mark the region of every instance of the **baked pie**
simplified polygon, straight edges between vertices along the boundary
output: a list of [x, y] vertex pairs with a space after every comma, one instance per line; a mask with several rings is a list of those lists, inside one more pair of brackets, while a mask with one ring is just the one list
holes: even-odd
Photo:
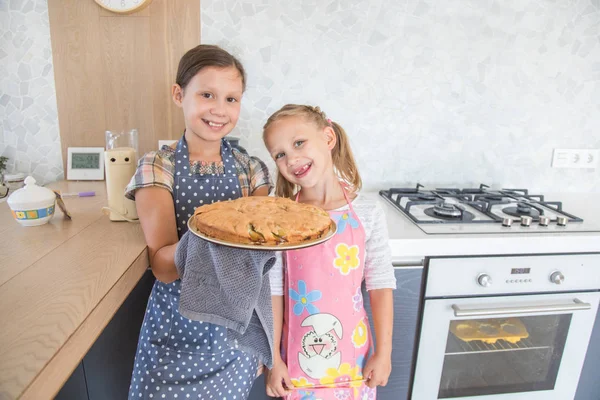
[[488, 344], [494, 344], [499, 340], [503, 340], [515, 344], [521, 340], [530, 337], [525, 326], [519, 318], [508, 318], [506, 319], [472, 320], [456, 321], [452, 321], [450, 325], [450, 329], [453, 334], [460, 339], [466, 342], [478, 340]]
[[332, 222], [327, 212], [320, 208], [312, 205], [299, 203], [287, 198], [259, 196], [251, 196], [205, 205], [196, 209], [193, 217], [196, 230], [206, 236], [232, 243], [266, 245], [279, 245], [283, 244], [292, 245], [318, 239], [329, 232]]

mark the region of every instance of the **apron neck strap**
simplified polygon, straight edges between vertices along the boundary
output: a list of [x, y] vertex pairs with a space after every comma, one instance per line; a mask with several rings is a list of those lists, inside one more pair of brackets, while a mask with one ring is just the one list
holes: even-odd
[[[352, 208], [352, 203], [349, 198], [344, 184], [340, 181], [339, 181], [344, 197], [349, 207], [349, 210], [353, 213], [354, 213], [353, 206]], [[301, 191], [302, 190], [298, 191], [296, 195], [295, 200], [298, 203]]]

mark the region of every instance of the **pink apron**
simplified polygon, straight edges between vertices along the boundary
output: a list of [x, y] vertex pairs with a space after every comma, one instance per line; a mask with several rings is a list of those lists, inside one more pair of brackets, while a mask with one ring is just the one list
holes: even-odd
[[364, 309], [361, 288], [363, 278], [365, 251], [365, 231], [344, 191], [350, 209], [345, 211], [329, 211], [330, 216], [337, 223], [337, 231], [333, 238], [323, 244], [303, 249], [286, 252], [285, 295], [286, 293], [282, 345], [282, 355], [287, 364], [290, 376], [295, 388], [286, 399], [309, 400], [328, 399], [343, 400], [356, 399], [375, 400], [376, 390], [368, 388], [364, 383], [362, 371], [371, 347], [371, 338], [368, 318]]

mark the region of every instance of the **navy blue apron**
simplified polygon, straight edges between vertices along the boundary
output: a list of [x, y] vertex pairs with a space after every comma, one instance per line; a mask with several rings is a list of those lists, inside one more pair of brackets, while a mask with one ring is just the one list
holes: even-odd
[[[247, 399], [259, 366], [257, 357], [229, 346], [226, 329], [218, 325], [190, 320], [180, 315], [178, 311], [180, 288], [180, 279], [168, 285], [157, 280], [151, 292], [140, 334], [128, 399]], [[224, 138], [221, 144], [221, 154], [224, 166], [224, 174], [192, 174], [186, 140], [183, 136], [178, 143], [175, 155], [175, 170], [173, 194], [179, 238], [187, 231], [187, 221], [197, 207], [219, 201], [238, 198], [242, 195], [231, 146]]]

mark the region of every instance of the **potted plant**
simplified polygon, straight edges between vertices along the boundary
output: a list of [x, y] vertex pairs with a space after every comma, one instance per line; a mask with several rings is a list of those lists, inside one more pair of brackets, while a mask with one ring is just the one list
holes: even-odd
[[6, 169], [6, 165], [8, 160], [8, 158], [4, 156], [0, 156], [0, 199], [2, 199], [6, 197], [8, 193], [8, 189], [4, 184], [4, 173]]
[[4, 156], [0, 156], [0, 185], [3, 185], [4, 183], [4, 172], [5, 172], [8, 159], [8, 158]]

